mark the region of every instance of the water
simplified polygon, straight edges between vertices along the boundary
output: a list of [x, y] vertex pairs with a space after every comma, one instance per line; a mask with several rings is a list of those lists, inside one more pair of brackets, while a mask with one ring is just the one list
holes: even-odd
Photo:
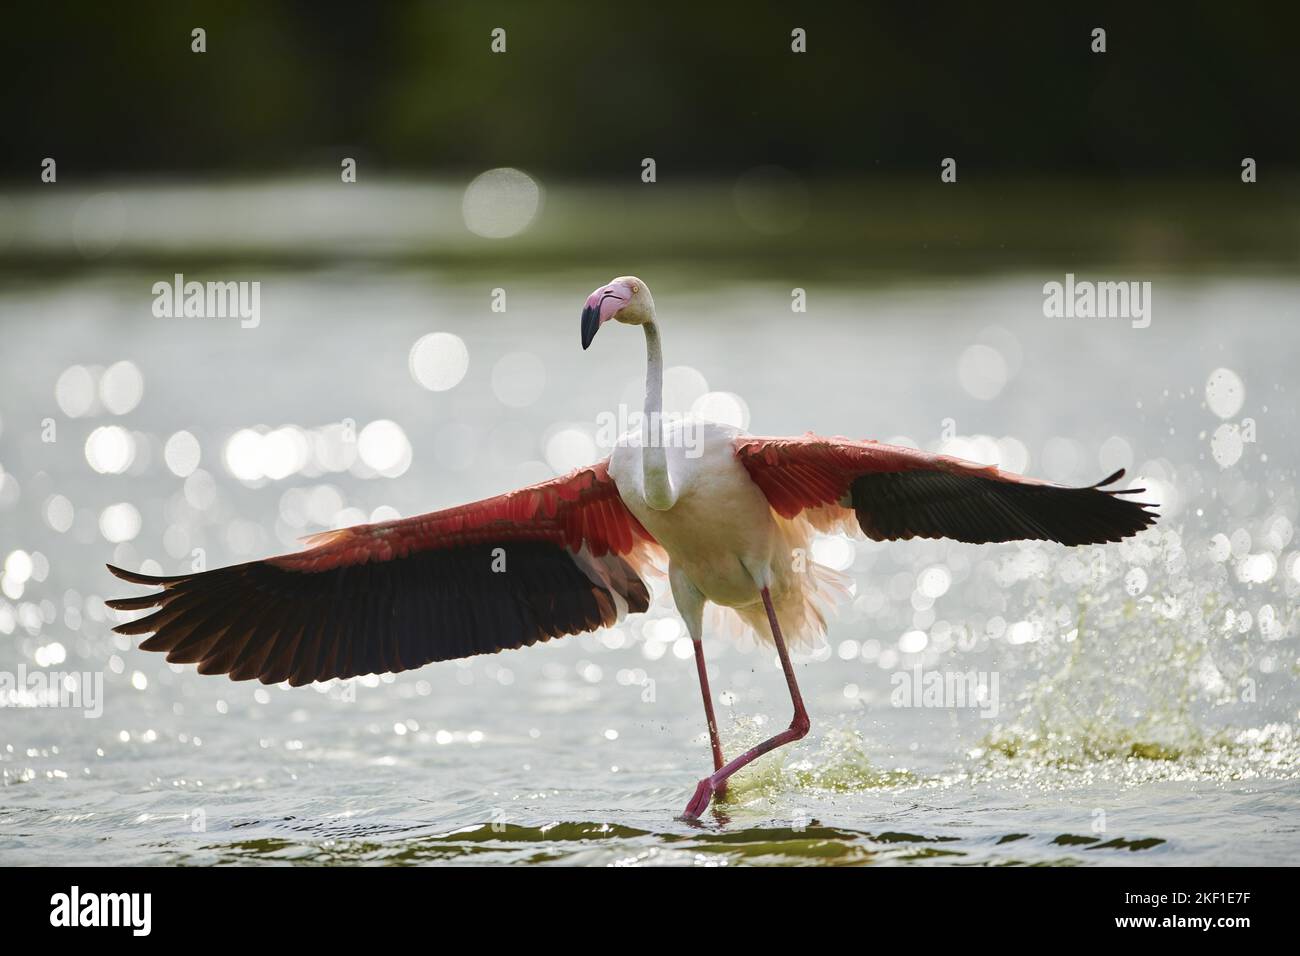
[[[0, 559], [20, 551], [0, 584], [0, 669], [102, 674], [103, 716], [89, 720], [76, 708], [0, 709], [0, 862], [7, 864], [282, 863], [854, 864], [859, 863], [1257, 864], [1293, 862], [1300, 847], [1296, 617], [1297, 426], [1293, 382], [1300, 323], [1300, 283], [1268, 278], [1156, 277], [1153, 323], [1144, 330], [1116, 320], [1044, 320], [1040, 275], [946, 282], [812, 286], [807, 314], [790, 312], [790, 283], [718, 280], [698, 272], [651, 273], [666, 345], [670, 407], [713, 390], [759, 434], [816, 432], [914, 441], [1085, 484], [1122, 465], [1146, 484], [1165, 515], [1142, 539], [1101, 549], [919, 542], [820, 546], [856, 583], [823, 648], [795, 657], [814, 730], [735, 779], [728, 800], [696, 826], [674, 820], [710, 763], [690, 647], [666, 604], [607, 633], [392, 676], [290, 690], [201, 677], [112, 635], [102, 599], [133, 592], [103, 571], [104, 562], [169, 571], [189, 567], [198, 548], [210, 567], [294, 548], [298, 537], [334, 524], [431, 510], [536, 481], [593, 455], [597, 416], [639, 402], [642, 344], [632, 329], [608, 328], [585, 355], [578, 348], [578, 310], [605, 273], [460, 281], [438, 272], [373, 269], [261, 274], [261, 325], [150, 316], [152, 273], [103, 270], [10, 286], [0, 296]], [[771, 652], [715, 634], [706, 642], [728, 755], [785, 726], [789, 703]], [[916, 668], [997, 677], [996, 694], [973, 707], [894, 707], [897, 677]], [[411, 346], [431, 331], [459, 335], [469, 358], [464, 378], [446, 392], [421, 389], [407, 367]], [[237, 430], [291, 426], [274, 441], [226, 445]], [[362, 461], [339, 460], [338, 428], [359, 432]], [[201, 449], [196, 471], [186, 443], [165, 444], [184, 429]], [[506, 313], [490, 311], [495, 286], [508, 291]]]

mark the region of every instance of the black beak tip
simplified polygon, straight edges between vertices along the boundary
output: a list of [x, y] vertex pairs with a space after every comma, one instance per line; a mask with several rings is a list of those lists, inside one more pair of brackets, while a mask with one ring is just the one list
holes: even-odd
[[581, 341], [583, 350], [588, 349], [598, 330], [600, 325], [599, 308], [589, 306], [583, 309], [581, 320]]

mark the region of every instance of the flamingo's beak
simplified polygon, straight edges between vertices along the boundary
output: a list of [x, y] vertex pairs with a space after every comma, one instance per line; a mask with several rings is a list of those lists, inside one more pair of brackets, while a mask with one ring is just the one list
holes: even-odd
[[618, 283], [612, 283], [594, 291], [587, 299], [581, 318], [581, 334], [582, 346], [584, 350], [588, 348], [602, 324], [610, 319], [627, 303], [631, 296], [631, 290]]
[[592, 305], [590, 297], [588, 303], [583, 310], [581, 320], [581, 341], [583, 350], [587, 349], [593, 340], [601, 324], [599, 305]]

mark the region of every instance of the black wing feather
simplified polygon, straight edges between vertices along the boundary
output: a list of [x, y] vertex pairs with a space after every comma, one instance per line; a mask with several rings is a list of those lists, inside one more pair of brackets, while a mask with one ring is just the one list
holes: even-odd
[[[516, 648], [615, 623], [619, 597], [630, 612], [645, 612], [650, 593], [626, 560], [610, 553], [599, 559], [609, 574], [610, 588], [592, 580], [569, 549], [547, 541], [509, 541], [421, 551], [397, 559], [312, 571], [290, 570], [263, 560], [194, 574], [154, 577], [109, 566], [123, 580], [164, 587], [152, 595], [107, 602], [118, 610], [156, 608], [151, 615], [115, 627], [120, 634], [153, 634], [141, 646], [146, 650], [166, 652], [169, 662], [197, 663], [200, 673], [297, 685], [370, 673], [400, 672], [432, 662]], [[507, 570], [493, 571], [494, 549], [506, 549]]]
[[1157, 516], [1149, 505], [1122, 497], [1145, 489], [1109, 490], [1103, 488], [1123, 477], [1123, 469], [1094, 486], [1071, 488], [1043, 483], [1000, 480], [972, 473], [920, 469], [907, 471], [871, 473], [856, 476], [851, 485], [851, 503], [863, 532], [873, 539], [948, 538], [971, 543], [1002, 542], [1027, 539], [1055, 541], [1069, 546], [1119, 541], [1153, 524]]

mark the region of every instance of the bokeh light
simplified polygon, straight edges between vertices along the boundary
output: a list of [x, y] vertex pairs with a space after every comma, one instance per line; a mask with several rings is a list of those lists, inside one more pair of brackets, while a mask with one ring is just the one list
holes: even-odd
[[1006, 361], [1002, 354], [989, 345], [975, 344], [965, 349], [961, 355], [958, 364], [958, 379], [964, 390], [974, 398], [982, 400], [991, 400], [1001, 393], [1007, 382], [1009, 371]]
[[93, 470], [102, 474], [120, 474], [126, 471], [135, 459], [136, 443], [134, 436], [121, 426], [101, 426], [93, 430], [86, 440], [84, 451], [86, 460]]
[[594, 436], [589, 429], [581, 425], [570, 425], [557, 428], [545, 440], [545, 456], [547, 463], [556, 474], [567, 473], [575, 468], [595, 462], [599, 456]]
[[201, 449], [197, 438], [189, 432], [182, 430], [171, 435], [164, 446], [164, 460], [169, 470], [178, 477], [188, 477], [199, 465], [201, 458]]
[[63, 371], [56, 382], [55, 390], [56, 402], [63, 413], [72, 418], [82, 417], [91, 413], [95, 406], [97, 394], [95, 376], [92, 370], [82, 365], [73, 365]]
[[525, 172], [514, 168], [504, 167], [489, 170], [476, 177], [466, 188], [462, 204], [462, 211], [466, 227], [474, 234], [486, 238], [507, 238], [519, 234], [531, 224], [538, 212], [542, 201], [542, 191], [537, 182]]
[[422, 337], [412, 346], [408, 361], [410, 373], [415, 381], [428, 390], [438, 392], [450, 390], [460, 383], [468, 370], [469, 356], [466, 344], [459, 336], [444, 332], [435, 332]]
[[516, 352], [505, 355], [494, 364], [491, 376], [491, 385], [494, 394], [502, 404], [515, 408], [522, 408], [532, 405], [542, 396], [546, 383], [546, 368], [538, 357], [528, 352]]
[[358, 453], [363, 463], [382, 476], [393, 478], [404, 474], [411, 464], [412, 448], [402, 427], [391, 420], [378, 420], [365, 425], [358, 438]]
[[843, 571], [851, 566], [856, 555], [856, 550], [852, 541], [842, 534], [821, 536], [814, 539], [811, 546], [811, 556], [815, 562], [838, 571]]
[[1217, 368], [1209, 375], [1205, 388], [1205, 399], [1211, 411], [1220, 418], [1225, 419], [1233, 417], [1240, 411], [1245, 399], [1245, 386], [1239, 375], [1228, 368]]
[[115, 415], [124, 415], [134, 410], [141, 401], [144, 385], [142, 374], [136, 365], [129, 361], [119, 361], [108, 367], [100, 378], [98, 391], [100, 400], [107, 411]]
[[99, 526], [103, 538], [111, 543], [120, 543], [133, 540], [140, 532], [142, 525], [142, 517], [137, 508], [129, 502], [120, 502], [107, 507], [100, 513]]
[[712, 391], [702, 395], [691, 404], [691, 413], [694, 417], [735, 427], [744, 430], [748, 429], [750, 421], [750, 411], [746, 402], [738, 395], [732, 392]]

